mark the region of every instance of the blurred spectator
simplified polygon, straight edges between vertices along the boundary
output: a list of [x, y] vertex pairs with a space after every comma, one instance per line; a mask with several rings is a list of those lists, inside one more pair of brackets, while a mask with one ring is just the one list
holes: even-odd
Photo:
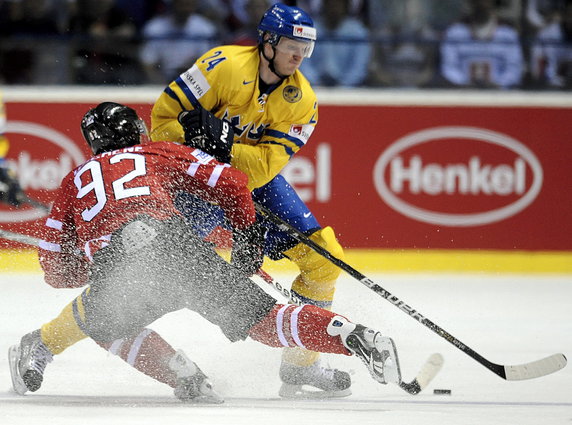
[[380, 26], [375, 35], [376, 40], [374, 52], [374, 59], [371, 63], [369, 84], [376, 86], [419, 87], [434, 83], [435, 75], [438, 33], [430, 26], [431, 5], [428, 1], [418, 0], [403, 0], [398, 3], [394, 3], [385, 26]]
[[[329, 1], [327, 0], [299, 0], [295, 1], [280, 1], [285, 4], [295, 5], [301, 8], [306, 11], [312, 16], [317, 16], [323, 13], [325, 8], [328, 7]], [[348, 12], [353, 15], [359, 14], [364, 10], [365, 2], [370, 0], [348, 0]]]
[[338, 86], [353, 87], [361, 85], [367, 77], [368, 67], [371, 56], [371, 48], [369, 40], [369, 31], [363, 22], [356, 17], [348, 15], [349, 5], [350, 0], [329, 0], [323, 9], [321, 14], [315, 21], [318, 39], [312, 57], [304, 60], [301, 67], [303, 73], [313, 85], [324, 86]]
[[441, 44], [441, 71], [444, 78], [454, 86], [484, 88], [508, 88], [518, 86], [522, 80], [524, 68], [524, 61], [517, 31], [512, 27], [499, 21], [494, 6], [494, 0], [470, 0], [471, 12], [464, 21], [452, 25], [447, 29]]
[[524, 2], [529, 0], [495, 0], [496, 12], [498, 18], [502, 21], [509, 24], [513, 27], [519, 32], [522, 28], [522, 23], [523, 15], [522, 13], [524, 5]]
[[137, 54], [136, 38], [137, 34], [136, 26], [123, 10], [116, 5], [114, 0], [75, 0], [76, 9], [70, 24], [70, 30], [75, 37], [74, 56], [75, 82], [79, 84], [136, 84], [141, 82], [141, 74]]
[[572, 89], [572, 2], [569, 2], [563, 9], [561, 18], [554, 21], [539, 32], [533, 47], [531, 58], [531, 67], [533, 80], [539, 87], [546, 86], [556, 88], [561, 88]]
[[[387, 0], [364, 0], [364, 13], [367, 25], [374, 34], [378, 34], [390, 27], [398, 27], [404, 24], [405, 16], [403, 12], [405, 1]], [[421, 0], [424, 15], [423, 19], [427, 22], [429, 26], [440, 32], [447, 28], [451, 24], [457, 21], [468, 13], [467, 0]]]
[[198, 0], [172, 0], [169, 8], [166, 13], [150, 20], [143, 29], [144, 43], [142, 47], [140, 57], [146, 73], [148, 83], [165, 84], [174, 79], [191, 66], [200, 55], [216, 45], [217, 27], [205, 17], [197, 13]]
[[250, 46], [257, 45], [258, 34], [257, 31], [257, 27], [261, 18], [267, 9], [271, 6], [272, 2], [269, 0], [246, 0], [244, 4], [246, 15], [246, 21], [235, 24], [238, 26], [236, 30], [232, 32], [227, 44]]
[[197, 13], [206, 18], [217, 27], [218, 34], [225, 34], [233, 31], [235, 27], [229, 27], [228, 22], [231, 15], [231, 4], [234, 0], [198, 0]]
[[135, 26], [139, 33], [146, 23], [146, 22], [156, 15], [163, 12], [166, 8], [167, 4], [170, 0], [114, 0], [115, 4], [128, 18]]
[[67, 1], [55, 0], [12, 0], [3, 2], [1, 22], [2, 26], [0, 30], [3, 34], [18, 35], [25, 34], [48, 35], [61, 34], [65, 28], [67, 15], [65, 14]]
[[69, 16], [68, 0], [12, 0], [0, 2], [0, 35], [4, 40], [1, 63], [2, 67], [1, 73], [5, 82], [13, 84], [51, 84], [64, 83], [68, 77], [68, 51], [66, 45], [61, 43], [60, 35], [64, 32]]
[[528, 24], [534, 31], [538, 31], [554, 22], [554, 20], [558, 18], [558, 11], [561, 11], [569, 0], [527, 0], [526, 9], [524, 13]]

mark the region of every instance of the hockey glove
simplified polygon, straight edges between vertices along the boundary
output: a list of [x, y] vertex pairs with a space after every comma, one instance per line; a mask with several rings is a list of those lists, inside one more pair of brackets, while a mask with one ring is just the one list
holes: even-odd
[[218, 118], [214, 114], [199, 106], [198, 108], [190, 111], [184, 111], [179, 114], [178, 119], [184, 130], [186, 145], [197, 148], [211, 155], [221, 162], [230, 163], [231, 158], [230, 153], [234, 138], [234, 132], [229, 122]]
[[264, 243], [267, 231], [267, 228], [257, 222], [245, 229], [233, 231], [233, 246], [231, 254], [231, 264], [249, 276], [253, 275], [259, 270], [263, 263], [264, 257]]
[[20, 186], [19, 182], [13, 172], [4, 167], [0, 167], [0, 202], [4, 202], [13, 206], [18, 207], [23, 203], [26, 197]]

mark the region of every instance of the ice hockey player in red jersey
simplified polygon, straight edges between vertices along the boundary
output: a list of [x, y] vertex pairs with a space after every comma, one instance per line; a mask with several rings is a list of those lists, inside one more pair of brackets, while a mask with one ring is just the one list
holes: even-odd
[[[146, 341], [147, 365], [130, 363], [142, 372], [174, 387], [176, 396], [185, 401], [223, 402], [201, 369], [181, 352], [176, 352], [157, 334], [145, 327], [167, 313], [185, 308], [191, 309], [218, 326], [230, 341], [244, 340], [248, 337], [273, 347], [298, 347], [320, 352], [355, 355], [364, 362], [373, 378], [379, 382], [400, 384], [401, 379], [397, 354], [392, 340], [369, 328], [356, 324], [337, 314], [312, 305], [281, 305], [248, 278], [262, 266], [265, 229], [257, 220], [245, 174], [195, 148], [169, 142], [139, 143], [146, 132], [144, 123], [130, 107], [107, 101], [88, 111], [82, 122], [82, 131], [95, 156], [69, 173], [59, 189], [38, 249], [47, 284], [59, 288], [88, 286], [73, 303], [74, 317], [80, 329], [100, 345], [117, 354]], [[182, 189], [221, 206], [233, 229], [233, 247], [230, 264], [217, 254], [211, 245], [195, 235], [173, 204], [174, 195]], [[52, 354], [43, 342], [39, 330], [24, 336], [19, 344], [10, 348], [9, 359], [14, 389], [20, 394], [40, 388], [46, 366], [52, 359]]]

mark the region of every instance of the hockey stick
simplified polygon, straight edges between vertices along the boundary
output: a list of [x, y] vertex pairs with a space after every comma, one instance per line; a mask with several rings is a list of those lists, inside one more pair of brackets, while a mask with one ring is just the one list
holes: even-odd
[[[411, 382], [407, 383], [402, 381], [399, 385], [399, 387], [411, 395], [415, 395], [419, 393], [428, 386], [428, 385], [441, 369], [444, 361], [442, 355], [438, 353], [433, 353], [424, 364], [415, 378]], [[293, 304], [299, 305], [303, 304], [299, 298], [289, 290], [275, 280], [275, 279], [262, 269], [259, 269], [256, 275], [258, 276], [289, 300]]]
[[0, 229], [0, 238], [1, 238], [21, 243], [30, 245], [37, 246], [39, 242], [39, 239], [32, 236], [27, 235], [9, 231]]
[[[412, 395], [417, 394], [423, 390], [436, 375], [442, 367], [443, 359], [440, 354], [436, 353], [431, 355], [413, 381], [409, 383], [401, 382], [399, 386], [405, 391]], [[301, 305], [302, 301], [289, 290], [283, 286], [262, 269], [257, 272], [257, 275], [279, 292], [291, 302], [297, 305]], [[39, 239], [35, 237], [27, 235], [0, 229], [0, 238], [35, 246], [39, 245]]]
[[24, 193], [22, 191], [22, 194], [17, 198], [20, 202], [28, 204], [37, 209], [44, 211], [45, 213], [49, 213], [51, 208], [47, 205], [40, 202], [29, 197]]
[[333, 255], [327, 250], [316, 243], [303, 233], [276, 215], [265, 207], [255, 202], [256, 210], [263, 215], [271, 222], [278, 226], [280, 230], [285, 232], [298, 241], [304, 244], [336, 265], [374, 292], [441, 337], [503, 379], [510, 381], [532, 379], [553, 373], [565, 367], [567, 363], [566, 357], [562, 353], [555, 354], [539, 360], [519, 365], [503, 365], [494, 363], [488, 360], [414, 309], [401, 300], [343, 261]]

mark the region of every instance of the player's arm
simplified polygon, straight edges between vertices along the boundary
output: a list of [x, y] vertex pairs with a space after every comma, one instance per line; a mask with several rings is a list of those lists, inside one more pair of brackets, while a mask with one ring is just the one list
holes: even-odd
[[276, 176], [296, 153], [306, 144], [314, 129], [317, 122], [317, 105], [315, 101], [302, 109], [307, 112], [303, 115], [294, 115], [286, 122], [277, 123], [266, 129], [261, 139], [256, 145], [240, 144], [234, 144], [231, 151], [231, 164], [248, 175], [249, 181], [248, 185], [250, 190], [263, 186]]
[[231, 254], [231, 264], [249, 276], [257, 272], [263, 264], [264, 256], [264, 246], [267, 230], [256, 218], [255, 210], [250, 191], [247, 186], [248, 179], [245, 174], [234, 168], [226, 166], [221, 175], [221, 184], [216, 192], [217, 201], [224, 211], [226, 216], [232, 224], [233, 246]]
[[56, 198], [49, 216], [46, 220], [40, 240], [38, 252], [40, 264], [45, 274], [44, 279], [50, 285], [57, 288], [68, 288], [81, 287], [87, 283], [89, 263], [86, 257], [78, 252], [76, 244], [77, 236], [73, 219], [72, 202], [74, 195], [70, 189], [73, 184], [69, 174], [56, 194]]
[[246, 173], [249, 177], [248, 188], [252, 190], [262, 186], [267, 183], [278, 174], [300, 148], [299, 147], [293, 148], [273, 138], [269, 138], [261, 141], [258, 145], [234, 144], [231, 151], [231, 162], [232, 166]]
[[264, 257], [264, 242], [267, 230], [256, 219], [256, 214], [250, 191], [247, 186], [248, 179], [245, 174], [227, 164], [218, 162], [211, 156], [195, 148], [191, 155], [197, 160], [189, 166], [185, 166], [186, 173], [193, 178], [187, 180], [187, 190], [200, 196], [205, 200], [219, 205], [223, 210], [233, 229], [233, 248], [231, 256], [231, 263], [248, 275], [254, 274], [262, 265]]
[[184, 111], [192, 111], [200, 106], [210, 112], [219, 104], [221, 91], [232, 98], [232, 93], [228, 92], [225, 82], [231, 79], [232, 68], [228, 64], [227, 60], [222, 58], [214, 61], [209, 59], [217, 56], [219, 50], [213, 49], [198, 59], [192, 67], [178, 77], [167, 86], [153, 106], [151, 113], [151, 131], [150, 136], [153, 141], [174, 141], [180, 143], [185, 143], [185, 133], [178, 119], [180, 113]]
[[177, 180], [182, 183], [182, 187], [176, 187], [175, 190], [184, 190], [197, 195], [203, 199], [214, 204], [219, 204], [233, 228], [243, 229], [255, 222], [255, 210], [251, 195], [247, 187], [248, 178], [244, 173], [232, 167], [228, 164], [219, 162], [212, 156], [200, 150], [181, 146], [175, 147], [165, 143], [165, 147], [171, 150], [177, 149], [177, 156], [181, 163], [179, 170], [185, 173], [184, 177]]

